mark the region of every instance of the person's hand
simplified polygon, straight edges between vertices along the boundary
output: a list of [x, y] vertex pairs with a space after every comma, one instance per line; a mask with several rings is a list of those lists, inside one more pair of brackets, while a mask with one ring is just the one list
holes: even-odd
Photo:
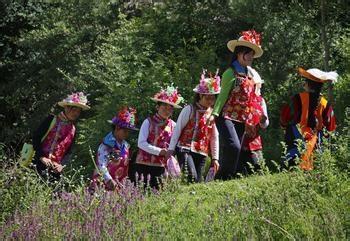
[[58, 163], [54, 162], [51, 163], [53, 163], [53, 167], [52, 168], [55, 173], [61, 173], [64, 167], [64, 166]]
[[166, 149], [162, 149], [159, 154], [159, 156], [166, 156], [167, 152], [167, 150]]
[[112, 191], [116, 189], [117, 185], [117, 183], [112, 179], [111, 178], [108, 182], [107, 180], [106, 187], [108, 190], [112, 190]]
[[165, 156], [166, 159], [168, 159], [172, 156], [174, 155], [174, 150], [168, 150]]
[[52, 163], [51, 159], [45, 157], [41, 157], [40, 160], [46, 167], [51, 168], [53, 167], [53, 161]]
[[211, 163], [211, 167], [214, 167], [215, 171], [216, 172], [217, 172], [220, 166], [219, 162], [217, 161], [219, 160], [213, 159], [212, 159]]
[[215, 121], [215, 117], [217, 117], [215, 115], [211, 115], [207, 118], [206, 123], [208, 125]]
[[264, 115], [262, 115], [260, 119], [260, 125], [264, 125], [267, 119], [268, 118]]

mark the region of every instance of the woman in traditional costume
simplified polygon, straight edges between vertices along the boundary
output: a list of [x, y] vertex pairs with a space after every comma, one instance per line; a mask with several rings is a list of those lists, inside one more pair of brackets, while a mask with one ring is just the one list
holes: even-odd
[[[338, 76], [336, 72], [325, 72], [315, 68], [305, 70], [299, 67], [298, 72], [305, 79], [304, 87], [305, 91], [293, 96], [288, 104], [284, 105], [281, 110], [280, 121], [281, 126], [285, 129], [285, 140], [287, 147], [287, 153], [284, 165], [292, 166], [296, 165], [295, 158], [297, 157], [301, 158], [300, 167], [304, 170], [313, 170], [313, 160], [312, 155], [313, 151], [317, 146], [320, 147], [322, 136], [328, 134], [323, 130], [334, 131], [336, 127], [336, 121], [331, 104], [322, 96], [321, 91], [324, 84], [328, 82], [332, 84], [336, 82]], [[301, 140], [304, 145], [305, 150], [300, 151], [297, 140]]]

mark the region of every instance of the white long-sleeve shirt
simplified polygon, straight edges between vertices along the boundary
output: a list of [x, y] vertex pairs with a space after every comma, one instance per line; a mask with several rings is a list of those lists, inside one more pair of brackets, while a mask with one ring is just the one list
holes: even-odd
[[[169, 147], [169, 150], [175, 150], [176, 146], [181, 135], [182, 131], [189, 121], [191, 116], [191, 114], [193, 107], [190, 106], [192, 105], [188, 105], [182, 109], [176, 123], [176, 126], [173, 133]], [[211, 152], [212, 158], [217, 160], [219, 156], [219, 134], [215, 124], [213, 126], [213, 130], [212, 135], [210, 141]]]
[[[138, 147], [143, 150], [153, 155], [159, 156], [160, 151], [161, 153], [162, 148], [160, 148], [149, 143], [148, 142], [147, 140], [149, 135], [150, 123], [148, 119], [148, 118], [143, 121], [143, 122], [140, 129], [138, 139]], [[175, 125], [175, 121], [173, 124]]]
[[263, 97], [262, 99], [262, 103], [261, 103], [263, 111], [263, 115], [266, 116], [266, 121], [264, 123], [260, 123], [260, 127], [264, 129], [267, 128], [268, 124], [269, 126], [269, 120], [268, 116], [266, 103]]

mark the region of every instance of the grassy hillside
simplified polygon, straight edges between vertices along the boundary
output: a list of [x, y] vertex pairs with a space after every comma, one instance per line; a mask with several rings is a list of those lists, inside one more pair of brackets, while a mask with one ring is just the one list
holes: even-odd
[[225, 182], [214, 182], [207, 184], [184, 185], [177, 181], [169, 182], [163, 191], [146, 195], [138, 189], [128, 185], [118, 193], [111, 193], [99, 192], [92, 195], [85, 191], [77, 191], [70, 193], [62, 193], [60, 198], [53, 198], [39, 188], [33, 189], [28, 194], [38, 193], [30, 205], [15, 212], [0, 229], [0, 235], [2, 239], [16, 238], [23, 239], [27, 238], [58, 239], [68, 238], [99, 239], [136, 239], [157, 240], [161, 239], [222, 240], [228, 240], [245, 238], [250, 239], [331, 239], [344, 240], [349, 237], [349, 208], [350, 184], [348, 175], [339, 172], [335, 165], [337, 162], [328, 150], [318, 158], [317, 170], [310, 173], [305, 173], [298, 170], [273, 174], [268, 173]]

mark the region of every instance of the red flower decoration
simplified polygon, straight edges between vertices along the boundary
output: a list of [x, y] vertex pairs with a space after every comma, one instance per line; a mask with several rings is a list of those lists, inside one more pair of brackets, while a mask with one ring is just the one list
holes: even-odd
[[242, 36], [244, 40], [248, 41], [259, 46], [261, 46], [261, 34], [256, 32], [255, 30], [250, 30], [246, 31], [242, 31], [241, 33], [241, 37]]

